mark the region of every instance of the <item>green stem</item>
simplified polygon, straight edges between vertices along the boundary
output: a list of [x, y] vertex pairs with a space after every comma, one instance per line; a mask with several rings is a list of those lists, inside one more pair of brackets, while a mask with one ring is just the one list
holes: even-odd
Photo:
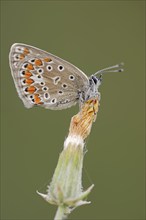
[[64, 216], [65, 218], [64, 211], [65, 213], [65, 208], [62, 204], [62, 206], [58, 206], [58, 207], [54, 220], [61, 220], [65, 219]]
[[58, 163], [53, 176], [52, 180], [50, 184], [47, 188], [47, 194], [38, 193], [41, 197], [51, 204], [57, 205], [58, 207], [54, 220], [62, 220], [66, 218], [74, 209], [82, 205], [90, 204], [90, 202], [86, 201], [87, 197], [91, 191], [93, 187], [93, 185], [89, 187], [86, 191], [83, 191], [82, 182], [82, 173], [84, 154], [84, 140], [90, 133], [93, 121], [98, 110], [98, 99], [91, 99], [86, 102], [82, 107], [80, 112], [72, 118], [69, 130], [69, 134], [67, 138], [64, 143], [64, 147], [59, 157]]

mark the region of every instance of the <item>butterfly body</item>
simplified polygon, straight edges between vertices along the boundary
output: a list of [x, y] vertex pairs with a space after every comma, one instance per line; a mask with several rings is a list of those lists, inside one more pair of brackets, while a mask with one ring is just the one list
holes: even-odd
[[54, 109], [58, 110], [70, 107], [78, 102], [82, 103], [94, 96], [100, 96], [98, 88], [102, 80], [93, 75], [88, 78], [83, 72], [72, 64], [52, 54], [31, 46], [23, 44], [18, 44], [12, 45], [9, 56], [10, 65], [11, 71], [17, 91], [25, 106], [25, 107], [30, 108], [34, 106], [42, 106], [49, 109]]

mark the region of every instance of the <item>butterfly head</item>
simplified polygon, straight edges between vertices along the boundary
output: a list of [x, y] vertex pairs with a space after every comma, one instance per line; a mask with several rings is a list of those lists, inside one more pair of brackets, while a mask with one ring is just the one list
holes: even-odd
[[[120, 64], [119, 64], [105, 68], [101, 70], [100, 70], [94, 74], [89, 77], [89, 85], [87, 89], [85, 91], [83, 99], [85, 101], [89, 99], [97, 96], [100, 101], [100, 94], [98, 90], [100, 85], [101, 85], [102, 78], [102, 74], [112, 72], [122, 72], [123, 70], [123, 68], [122, 68], [124, 64], [122, 63]], [[99, 77], [96, 76], [99, 75]]]
[[91, 76], [90, 79], [92, 81], [92, 85], [93, 83], [96, 87], [98, 89], [101, 84], [102, 79], [102, 75], [101, 73], [99, 77], [98, 77], [94, 75]]
[[80, 91], [79, 92], [79, 99], [81, 103], [83, 103], [90, 99], [97, 97], [98, 97], [99, 101], [100, 99], [100, 94], [98, 90], [99, 87], [101, 83], [102, 77], [101, 79], [101, 75], [98, 77], [94, 75], [92, 75], [89, 77], [89, 81], [88, 85], [87, 85]]

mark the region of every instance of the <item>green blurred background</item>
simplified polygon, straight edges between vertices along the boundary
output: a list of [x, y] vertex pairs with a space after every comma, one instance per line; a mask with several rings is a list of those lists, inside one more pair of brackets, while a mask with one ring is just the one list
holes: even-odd
[[121, 73], [111, 73], [104, 76], [102, 85], [100, 89], [101, 95], [100, 110], [90, 136], [86, 141], [88, 152], [85, 156], [83, 174], [83, 185], [85, 189], [94, 182], [95, 186], [88, 199], [92, 201], [91, 205], [80, 207], [70, 215], [68, 219], [145, 219], [144, 209], [145, 205], [144, 194], [144, 139], [145, 135], [144, 124], [144, 77], [144, 65], [145, 61], [144, 52], [144, 34], [145, 26], [144, 13], [145, 1], [21, 1], [2, 1], [1, 14], [2, 18], [1, 25], [1, 65], [2, 137], [1, 158], [2, 168], [1, 173], [2, 187], [1, 220], [42, 220], [53, 219], [57, 207], [49, 205], [36, 194], [36, 189], [44, 193], [47, 185], [51, 180], [59, 155], [62, 150], [64, 140], [67, 135], [71, 117], [78, 112], [78, 106], [63, 111], [53, 111], [40, 108], [25, 109], [22, 102], [18, 97], [10, 72], [8, 60], [9, 49], [12, 44], [18, 42], [29, 44], [50, 52], [72, 63], [89, 75], [102, 68], [122, 62], [125, 62], [125, 71]]

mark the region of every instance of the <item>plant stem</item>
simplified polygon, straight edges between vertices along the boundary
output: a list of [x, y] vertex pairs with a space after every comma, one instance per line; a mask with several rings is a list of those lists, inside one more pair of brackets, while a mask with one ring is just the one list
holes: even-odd
[[58, 206], [58, 207], [54, 220], [63, 220], [65, 215], [64, 214], [65, 208], [62, 204], [62, 206]]
[[84, 141], [90, 133], [92, 125], [96, 118], [96, 115], [98, 111], [98, 105], [99, 103], [97, 98], [92, 99], [88, 100], [82, 105], [80, 110], [78, 114], [72, 117], [69, 130], [69, 134], [64, 143], [64, 147], [61, 153], [51, 182], [47, 188], [47, 192], [48, 193], [44, 194], [37, 192], [41, 197], [51, 204], [57, 205], [58, 207], [54, 220], [61, 220], [66, 219], [69, 214], [76, 208], [82, 205], [90, 204], [90, 202], [86, 200], [94, 185], [91, 186], [83, 192], [82, 181], [82, 173], [84, 154], [84, 147], [85, 143]]

